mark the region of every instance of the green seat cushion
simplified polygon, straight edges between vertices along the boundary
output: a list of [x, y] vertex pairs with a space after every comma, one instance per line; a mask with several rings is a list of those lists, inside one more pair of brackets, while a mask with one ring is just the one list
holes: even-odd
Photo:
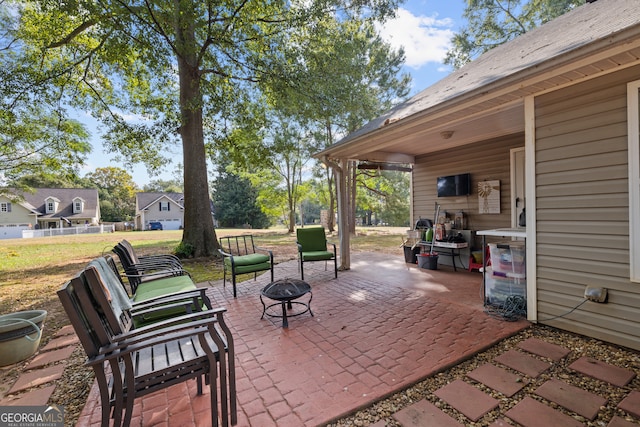
[[[142, 283], [138, 288], [134, 300], [136, 302], [141, 302], [158, 297], [197, 289], [190, 277], [186, 276], [179, 276]], [[169, 318], [186, 314], [188, 310], [183, 306], [179, 306], [166, 309], [158, 309], [140, 316], [134, 317], [134, 323], [136, 327], [142, 326]], [[204, 302], [200, 300], [200, 308], [204, 307]]]
[[[237, 271], [239, 266], [251, 266], [265, 263], [269, 264], [270, 258], [268, 255], [255, 253], [251, 254], [239, 256], [233, 256], [233, 260]], [[231, 257], [225, 257], [224, 261], [229, 267], [231, 264]]]
[[235, 274], [239, 274], [250, 273], [271, 269], [271, 265], [269, 261], [257, 264], [249, 265], [235, 265]]
[[302, 252], [302, 260], [305, 261], [329, 260], [334, 258], [334, 253], [329, 251], [323, 250], [325, 251], [318, 251]]
[[197, 288], [189, 276], [185, 275], [183, 276], [175, 276], [142, 283], [138, 286], [136, 293], [132, 301], [141, 302], [154, 298], [181, 292], [190, 291]]

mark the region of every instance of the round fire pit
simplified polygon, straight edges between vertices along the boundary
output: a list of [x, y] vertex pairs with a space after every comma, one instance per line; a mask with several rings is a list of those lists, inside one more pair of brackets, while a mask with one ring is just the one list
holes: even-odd
[[[289, 278], [275, 281], [264, 287], [261, 291], [260, 300], [263, 306], [263, 311], [261, 319], [266, 315], [274, 317], [282, 317], [283, 320], [282, 327], [288, 327], [288, 317], [297, 316], [308, 312], [313, 316], [310, 306], [312, 295], [310, 284], [302, 280]], [[297, 304], [304, 307], [304, 311], [293, 313], [288, 313], [288, 311], [293, 309], [293, 304]], [[282, 315], [268, 312], [270, 308], [279, 305], [282, 307]], [[306, 294], [310, 294], [309, 301], [306, 303], [298, 301], [293, 301]], [[268, 305], [264, 303], [263, 297], [277, 301], [276, 303]]]

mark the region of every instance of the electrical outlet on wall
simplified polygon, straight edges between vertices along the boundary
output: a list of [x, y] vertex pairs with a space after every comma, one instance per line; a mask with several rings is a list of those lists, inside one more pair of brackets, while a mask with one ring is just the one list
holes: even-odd
[[607, 289], [599, 287], [593, 287], [587, 286], [585, 291], [584, 298], [590, 301], [601, 303], [605, 303], [607, 299]]

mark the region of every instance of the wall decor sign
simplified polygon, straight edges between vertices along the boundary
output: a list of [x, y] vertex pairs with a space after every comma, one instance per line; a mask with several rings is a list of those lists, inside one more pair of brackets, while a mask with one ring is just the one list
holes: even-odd
[[490, 181], [484, 181], [478, 182], [478, 198], [479, 214], [500, 214], [500, 180], [492, 180]]

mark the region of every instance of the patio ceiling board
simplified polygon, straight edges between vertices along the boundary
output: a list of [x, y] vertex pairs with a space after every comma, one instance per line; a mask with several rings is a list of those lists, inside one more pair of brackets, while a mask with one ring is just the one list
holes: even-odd
[[[508, 106], [501, 106], [492, 114], [486, 116], [486, 110], [479, 109], [475, 114], [468, 112], [460, 112], [457, 122], [442, 116], [426, 125], [418, 121], [412, 126], [404, 126], [391, 129], [382, 135], [373, 136], [364, 143], [345, 151], [345, 157], [362, 160], [378, 160], [393, 161], [393, 155], [397, 153], [412, 156], [424, 155], [428, 153], [451, 149], [484, 139], [492, 138], [515, 133], [522, 132], [524, 128], [524, 117], [522, 103]], [[454, 130], [454, 136], [449, 139], [443, 139], [440, 133], [446, 130]], [[341, 158], [339, 150], [335, 155]], [[385, 152], [384, 159], [379, 155]]]
[[[372, 152], [388, 152], [395, 151], [417, 155], [466, 144], [474, 141], [438, 141], [441, 130], [456, 127], [453, 140], [464, 133], [464, 123], [457, 121], [478, 114], [493, 114], [497, 107], [515, 102], [521, 102], [527, 96], [539, 94], [617, 69], [640, 63], [640, 25], [636, 18], [640, 12], [640, 3], [632, 0], [601, 0], [580, 7], [500, 47], [496, 48], [359, 129], [331, 147], [317, 154], [318, 157], [362, 159]], [[483, 134], [483, 128], [476, 128], [476, 141], [496, 136], [491, 133]], [[611, 14], [611, 6], [616, 7], [616, 20], [601, 19], [601, 15]], [[421, 140], [437, 141], [427, 145], [411, 139], [411, 134], [417, 134]]]

